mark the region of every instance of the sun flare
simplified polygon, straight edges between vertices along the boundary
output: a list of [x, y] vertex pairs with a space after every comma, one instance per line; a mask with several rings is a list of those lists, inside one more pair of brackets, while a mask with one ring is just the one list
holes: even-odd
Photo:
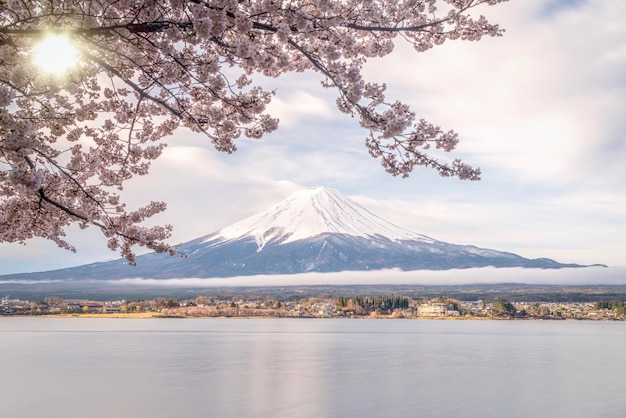
[[78, 56], [78, 51], [65, 35], [52, 34], [47, 36], [39, 43], [34, 47], [34, 59], [37, 66], [44, 72], [59, 75], [63, 74], [76, 64]]

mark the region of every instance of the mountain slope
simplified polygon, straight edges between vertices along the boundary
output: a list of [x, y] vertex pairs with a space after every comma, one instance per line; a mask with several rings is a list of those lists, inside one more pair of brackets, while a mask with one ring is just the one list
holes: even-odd
[[216, 232], [183, 244], [180, 249], [188, 258], [172, 257], [162, 254], [147, 254], [138, 257], [138, 267], [130, 268], [121, 260], [94, 264], [47, 272], [5, 276], [1, 279], [116, 279], [136, 277], [151, 278], [202, 278], [265, 274], [289, 274], [307, 272], [326, 272], [372, 270], [395, 268], [406, 270], [437, 270], [491, 266], [498, 267], [530, 267], [549, 268], [574, 267], [579, 265], [562, 264], [550, 259], [527, 259], [515, 254], [471, 246], [446, 243], [395, 226], [347, 199], [334, 189], [316, 188], [299, 192], [265, 211], [252, 216]]
[[348, 200], [337, 191], [332, 189], [320, 187], [298, 192], [276, 205], [261, 213], [252, 216], [223, 229], [212, 235], [227, 240], [241, 239], [245, 237], [253, 237], [261, 250], [267, 242], [276, 242], [287, 243], [307, 239], [324, 234], [343, 234], [351, 236], [367, 238], [381, 236], [394, 240], [420, 240], [432, 242], [431, 238], [400, 228], [378, 217], [359, 205]]

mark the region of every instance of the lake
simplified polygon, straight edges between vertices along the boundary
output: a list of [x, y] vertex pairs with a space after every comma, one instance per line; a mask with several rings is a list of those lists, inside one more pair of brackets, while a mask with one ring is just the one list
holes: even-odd
[[573, 321], [475, 321], [320, 319], [136, 319], [20, 318], [0, 318], [0, 414], [4, 417], [156, 418], [195, 417], [622, 417], [626, 416], [626, 323]]

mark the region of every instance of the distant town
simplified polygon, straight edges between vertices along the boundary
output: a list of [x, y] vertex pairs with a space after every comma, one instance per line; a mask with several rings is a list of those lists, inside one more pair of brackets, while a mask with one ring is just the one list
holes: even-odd
[[108, 301], [68, 300], [57, 297], [48, 297], [36, 302], [12, 298], [8, 295], [2, 298], [0, 304], [0, 314], [6, 316], [133, 317], [174, 317], [179, 318], [194, 317], [313, 318], [396, 318], [419, 319], [512, 319], [589, 320], [626, 320], [626, 301], [574, 302], [512, 302], [506, 299], [464, 301], [444, 296], [426, 299], [418, 299], [390, 294], [365, 297], [356, 296], [318, 297], [284, 300], [271, 296], [251, 298], [234, 296], [226, 298], [210, 296], [198, 296], [191, 299], [169, 298], [158, 297], [150, 300], [122, 300]]

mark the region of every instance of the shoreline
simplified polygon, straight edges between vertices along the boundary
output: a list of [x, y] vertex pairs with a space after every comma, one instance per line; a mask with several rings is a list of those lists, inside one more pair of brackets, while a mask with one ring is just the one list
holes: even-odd
[[530, 317], [526, 318], [506, 317], [456, 316], [409, 317], [387, 316], [375, 315], [377, 316], [359, 316], [309, 317], [261, 316], [197, 316], [169, 315], [156, 312], [148, 312], [146, 313], [118, 313], [108, 314], [86, 313], [62, 314], [34, 315], [10, 315], [0, 316], [0, 318], [37, 318], [60, 319], [287, 319], [317, 319], [346, 320], [403, 320], [426, 321], [573, 321], [596, 322], [624, 322], [624, 319], [613, 319], [601, 318], [597, 319], [589, 318], [538, 318]]

